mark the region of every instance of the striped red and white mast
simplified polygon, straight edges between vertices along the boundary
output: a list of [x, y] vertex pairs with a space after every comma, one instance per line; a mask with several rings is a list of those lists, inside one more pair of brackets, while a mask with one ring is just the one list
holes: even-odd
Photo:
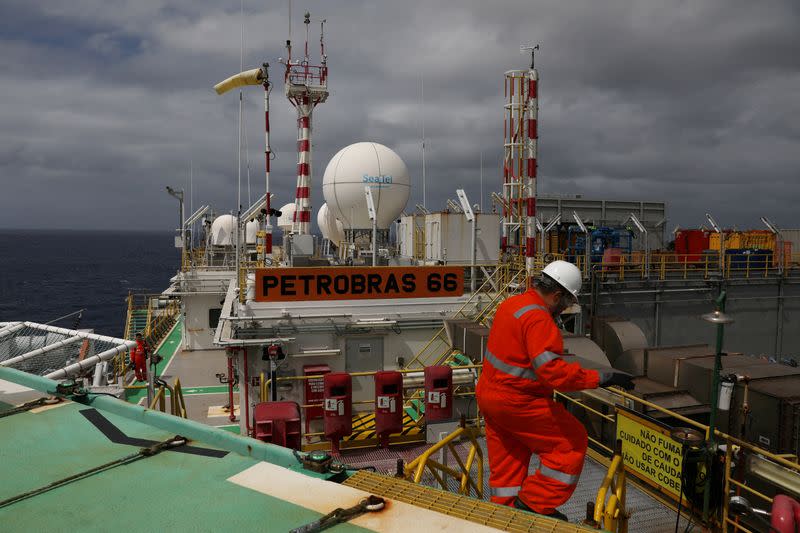
[[270, 64], [264, 63], [262, 67], [263, 75], [262, 83], [264, 92], [265, 143], [265, 216], [264, 259], [272, 255], [272, 229], [271, 218], [272, 214], [271, 210], [270, 175], [270, 170], [272, 155], [270, 144], [270, 132], [269, 101], [272, 85], [269, 80], [268, 69]]
[[531, 57], [531, 64], [526, 76], [525, 93], [525, 123], [523, 136], [526, 162], [524, 167], [525, 221], [525, 232], [526, 236], [525, 245], [526, 269], [529, 273], [534, 270], [537, 250], [536, 233], [536, 189], [538, 145], [538, 84], [539, 76], [534, 64], [535, 51], [539, 49], [539, 45], [531, 46], [521, 46], [519, 50], [523, 53], [530, 51]]
[[293, 233], [303, 235], [310, 234], [311, 207], [310, 200], [310, 190], [312, 175], [312, 160], [311, 156], [312, 136], [312, 116], [316, 106], [326, 101], [328, 96], [327, 81], [328, 71], [324, 45], [324, 27], [325, 19], [321, 21], [320, 47], [321, 51], [321, 65], [310, 65], [308, 38], [310, 22], [310, 13], [305, 13], [304, 22], [306, 29], [305, 52], [303, 60], [292, 60], [292, 49], [291, 40], [287, 40], [287, 54], [285, 80], [285, 94], [297, 111], [298, 137], [297, 145], [298, 149], [297, 178], [295, 205], [296, 209], [293, 218]]

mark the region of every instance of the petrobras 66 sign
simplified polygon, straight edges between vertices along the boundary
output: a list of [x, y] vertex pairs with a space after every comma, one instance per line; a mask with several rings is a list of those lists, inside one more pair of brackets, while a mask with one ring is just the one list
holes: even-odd
[[376, 299], [417, 298], [462, 296], [464, 290], [464, 271], [462, 267], [302, 267], [300, 268], [265, 268], [256, 271], [256, 301], [267, 302]]

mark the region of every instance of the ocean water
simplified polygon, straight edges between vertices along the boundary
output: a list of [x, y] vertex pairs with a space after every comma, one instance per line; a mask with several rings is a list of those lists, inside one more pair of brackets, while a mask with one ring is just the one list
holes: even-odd
[[[123, 336], [126, 314], [126, 297], [129, 291], [140, 292], [160, 292], [168, 287], [170, 278], [179, 270], [179, 251], [175, 248], [172, 234], [168, 232], [124, 232], [1, 230], [0, 235], [0, 321], [23, 320], [45, 323], [85, 307], [79, 328], [92, 328], [101, 335]], [[76, 324], [72, 316], [53, 325], [71, 328]]]

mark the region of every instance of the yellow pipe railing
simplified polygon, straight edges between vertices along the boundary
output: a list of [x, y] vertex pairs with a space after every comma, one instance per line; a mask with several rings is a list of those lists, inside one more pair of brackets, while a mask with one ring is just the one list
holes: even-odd
[[[404, 477], [416, 483], [421, 483], [426, 467], [444, 490], [449, 490], [446, 479], [450, 477], [459, 480], [459, 494], [470, 496], [470, 490], [474, 490], [477, 498], [483, 499], [483, 453], [477, 438], [480, 434], [480, 430], [472, 427], [463, 426], [458, 428], [443, 439], [429, 448], [425, 452], [405, 466]], [[445, 448], [449, 449], [458, 465], [458, 469], [432, 459], [433, 454], [443, 450]], [[453, 442], [464, 437], [472, 444], [465, 460], [461, 458], [454, 447]], [[476, 470], [477, 482], [472, 475], [472, 465], [476, 463]]]
[[626, 476], [623, 458], [620, 454], [615, 454], [607, 473], [600, 486], [595, 503], [593, 519], [596, 527], [602, 527], [608, 531], [618, 533], [627, 533], [628, 519], [630, 515], [625, 506], [626, 498]]
[[[718, 444], [727, 443], [726, 449], [724, 473], [725, 494], [729, 494], [731, 487], [736, 487], [738, 491], [745, 491], [759, 498], [769, 505], [774, 500], [767, 495], [737, 480], [732, 477], [733, 451], [734, 445], [753, 454], [757, 454], [795, 472], [800, 477], [800, 464], [792, 461], [796, 456], [789, 454], [775, 454], [742, 440], [715, 429]], [[667, 415], [683, 423], [698, 429], [703, 432], [708, 440], [709, 434], [709, 427], [652, 402], [643, 399], [617, 388], [608, 389], [621, 398], [637, 403]], [[595, 521], [607, 529], [614, 531], [605, 520], [614, 518], [615, 514], [608, 511], [611, 500], [599, 511], [598, 506], [601, 496], [605, 497], [607, 491], [602, 494], [598, 493], [598, 500], [595, 505]], [[610, 415], [605, 415], [576, 399], [555, 391], [554, 396], [570, 402], [610, 422], [614, 417]], [[730, 520], [728, 508], [728, 499], [723, 497], [722, 519], [720, 523], [733, 526], [736, 531], [750, 531], [735, 520]], [[592, 442], [609, 451], [609, 448], [590, 437]], [[620, 509], [621, 514], [624, 510], [624, 502]], [[601, 516], [605, 522], [600, 523]]]
[[[149, 405], [149, 409], [157, 409], [162, 412], [166, 412], [166, 396], [168, 392], [170, 396], [170, 410], [171, 414], [184, 418], [188, 418], [184, 397], [180, 381], [177, 377], [172, 387], [164, 383], [158, 387], [154, 396]], [[129, 389], [137, 389], [146, 388], [146, 386], [128, 386]]]

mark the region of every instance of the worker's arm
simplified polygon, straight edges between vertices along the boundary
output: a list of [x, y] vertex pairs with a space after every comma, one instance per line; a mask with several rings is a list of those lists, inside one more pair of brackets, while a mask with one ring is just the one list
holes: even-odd
[[563, 342], [561, 334], [552, 319], [542, 313], [530, 313], [530, 317], [523, 328], [527, 350], [538, 379], [554, 389], [565, 392], [597, 388], [601, 378], [597, 371], [583, 368], [577, 363], [568, 363], [560, 357], [563, 350]]

